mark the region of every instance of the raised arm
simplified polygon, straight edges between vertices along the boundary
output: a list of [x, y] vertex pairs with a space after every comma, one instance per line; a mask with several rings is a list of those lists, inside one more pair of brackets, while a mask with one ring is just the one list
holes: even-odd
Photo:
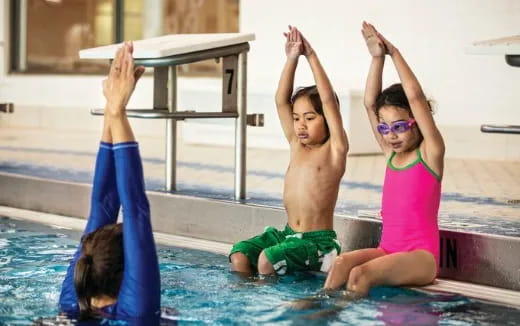
[[348, 141], [346, 133], [343, 127], [342, 119], [338, 100], [328, 77], [316, 53], [313, 49], [308, 41], [297, 30], [298, 37], [302, 39], [303, 45], [303, 53], [307, 59], [314, 77], [317, 87], [318, 93], [322, 102], [324, 114], [328, 124], [330, 133], [330, 139], [332, 147], [342, 155], [346, 155], [348, 148]]
[[[96, 161], [91, 199], [91, 205], [89, 217], [83, 235], [88, 234], [106, 225], [116, 223], [118, 214], [120, 207], [120, 200], [117, 189], [115, 165], [113, 151], [113, 143], [111, 123], [111, 116], [107, 113], [104, 117], [104, 126]], [[75, 313], [79, 312], [77, 293], [74, 286], [74, 273], [77, 262], [82, 253], [82, 243], [80, 243], [67, 270], [65, 278], [62, 285], [59, 302], [60, 310], [69, 313]], [[113, 79], [108, 78], [103, 81], [103, 89], [105, 97], [108, 99], [108, 91]], [[119, 50], [114, 61], [119, 62], [123, 53]], [[110, 74], [115, 74], [114, 66], [112, 66]]]
[[299, 56], [302, 54], [302, 41], [297, 39], [296, 29], [289, 25], [289, 32], [283, 34], [286, 38], [285, 49], [287, 59], [282, 72], [275, 97], [275, 101], [280, 122], [285, 135], [290, 144], [296, 139], [293, 126], [292, 107], [291, 98], [293, 90], [294, 78]]
[[157, 316], [160, 309], [160, 278], [158, 261], [151, 223], [149, 202], [146, 196], [142, 164], [137, 143], [133, 142], [122, 142], [114, 145], [114, 150], [117, 178], [117, 186], [120, 193], [124, 216], [123, 225], [123, 237], [124, 259], [125, 263], [122, 281], [117, 304], [117, 315], [135, 318], [145, 318], [149, 316]]
[[137, 81], [144, 71], [142, 67], [135, 68], [132, 56], [133, 49], [131, 43], [124, 45], [118, 52], [117, 57], [114, 61], [106, 88], [107, 98], [106, 114], [110, 115], [110, 123], [111, 133], [114, 143], [113, 149], [114, 153], [117, 187], [123, 208], [123, 242], [125, 267], [117, 304], [117, 315], [138, 318], [149, 316], [156, 316], [160, 308], [160, 282], [158, 262], [151, 224], [149, 203], [145, 191], [143, 171], [139, 150], [126, 114], [126, 106]]
[[385, 59], [385, 49], [383, 41], [378, 36], [373, 26], [365, 22], [363, 22], [361, 31], [372, 59], [366, 82], [364, 97], [364, 103], [372, 130], [375, 137], [386, 157], [391, 153], [392, 149], [383, 139], [382, 135], [377, 131], [377, 127], [379, 120], [375, 112], [376, 106], [376, 98], [380, 95], [382, 88], [382, 78]]
[[[85, 229], [83, 235], [90, 233], [106, 225], [116, 223], [120, 205], [120, 200], [117, 192], [114, 161], [112, 145], [104, 135], [98, 150], [96, 161], [91, 199], [91, 206], [88, 221]], [[77, 262], [82, 253], [82, 243], [80, 243], [67, 270], [62, 286], [59, 301], [60, 310], [64, 312], [74, 314], [79, 312], [78, 299], [74, 284], [74, 273]]]
[[109, 74], [109, 78], [105, 81], [103, 90], [107, 101], [105, 112], [109, 119], [110, 123], [109, 127], [114, 144], [124, 142], [135, 141], [135, 139], [126, 114], [126, 106], [138, 80], [144, 72], [144, 67], [135, 67], [132, 56], [133, 48], [132, 43], [126, 43], [117, 52]]
[[398, 49], [378, 32], [376, 31], [378, 36], [384, 43], [387, 53], [391, 56], [401, 81], [405, 93], [410, 105], [413, 114], [417, 124], [424, 138], [424, 142], [425, 156], [430, 158], [433, 161], [440, 161], [444, 157], [445, 147], [442, 136], [436, 125], [432, 115], [430, 107], [419, 82]]

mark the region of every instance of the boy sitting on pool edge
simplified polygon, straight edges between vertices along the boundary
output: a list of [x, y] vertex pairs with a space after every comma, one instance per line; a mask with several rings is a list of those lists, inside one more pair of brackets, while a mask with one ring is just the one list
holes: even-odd
[[[286, 38], [285, 50], [287, 58], [275, 97], [279, 118], [285, 135], [290, 146], [290, 163], [285, 176], [284, 193], [284, 204], [289, 221], [282, 232], [273, 227], [267, 227], [264, 233], [247, 240], [236, 243], [231, 250], [229, 257], [233, 271], [249, 275], [257, 272], [261, 275], [284, 274], [297, 271], [322, 271], [327, 272], [331, 262], [341, 251], [333, 226], [333, 214], [336, 203], [341, 179], [345, 171], [348, 148], [348, 139], [342, 123], [339, 107], [339, 102], [330, 82], [315, 52], [299, 30], [289, 25], [289, 32], [283, 34]], [[306, 56], [317, 86], [300, 88], [292, 95], [295, 72], [300, 55]]]

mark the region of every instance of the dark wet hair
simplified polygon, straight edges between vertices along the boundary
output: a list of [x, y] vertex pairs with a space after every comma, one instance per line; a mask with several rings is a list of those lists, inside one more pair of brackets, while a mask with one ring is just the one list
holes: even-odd
[[[377, 117], [379, 117], [379, 112], [382, 107], [387, 106], [395, 106], [405, 110], [409, 113], [410, 117], [413, 117], [413, 113], [410, 107], [410, 105], [403, 88], [401, 83], [397, 83], [388, 87], [382, 91], [376, 99], [375, 112]], [[427, 101], [430, 108], [430, 112], [433, 113], [431, 101]]]
[[74, 284], [78, 300], [80, 311], [80, 319], [84, 319], [98, 315], [91, 307], [91, 299], [100, 296], [107, 296], [113, 298], [117, 298], [119, 293], [124, 269], [124, 257], [123, 242], [122, 224], [110, 224], [100, 228], [82, 237], [82, 254], [76, 264], [74, 272]]
[[[379, 118], [379, 112], [382, 107], [387, 106], [395, 106], [407, 111], [412, 118], [414, 117], [410, 105], [403, 88], [401, 83], [397, 83], [388, 87], [382, 91], [376, 99], [375, 112], [377, 117]], [[433, 113], [432, 106], [432, 101], [428, 100], [427, 101], [431, 113]], [[420, 138], [422, 142], [423, 136], [419, 128], [417, 128]]]
[[[330, 133], [327, 121], [323, 112], [323, 105], [317, 89], [317, 85], [311, 85], [313, 86], [298, 87], [293, 94], [291, 98], [291, 104], [295, 105], [294, 104], [298, 98], [303, 97], [308, 97], [314, 109], [317, 113], [323, 117], [325, 124], [326, 133], [326, 137], [325, 141], [329, 139]], [[339, 105], [339, 100], [337, 95], [338, 94], [334, 93], [337, 102]]]

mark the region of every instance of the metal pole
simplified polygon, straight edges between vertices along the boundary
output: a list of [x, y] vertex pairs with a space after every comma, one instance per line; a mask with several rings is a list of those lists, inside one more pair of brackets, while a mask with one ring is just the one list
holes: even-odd
[[[176, 191], [176, 131], [177, 122], [173, 119], [167, 119], [166, 122], [166, 191]], [[168, 66], [168, 112], [174, 112], [177, 110], [177, 66]]]
[[168, 108], [168, 67], [165, 66], [161, 67], [154, 67], [154, 72], [153, 93], [154, 91], [153, 99], [154, 103], [153, 104], [153, 110], [164, 110]]
[[27, 23], [28, 25], [27, 16], [27, 0], [20, 0], [18, 9], [19, 9], [18, 13], [19, 17], [18, 26], [18, 34], [17, 36], [18, 40], [17, 67], [17, 71], [22, 72], [27, 71]]
[[237, 110], [239, 115], [235, 124], [235, 200], [241, 200], [246, 198], [246, 157], [247, 141], [246, 137], [247, 115], [247, 104], [246, 100], [247, 96], [247, 52], [241, 52], [238, 57], [238, 66], [237, 83], [238, 93]]
[[124, 41], [125, 37], [124, 26], [125, 4], [124, 0], [115, 0], [115, 5], [113, 18], [114, 20], [114, 33], [115, 43], [119, 43]]

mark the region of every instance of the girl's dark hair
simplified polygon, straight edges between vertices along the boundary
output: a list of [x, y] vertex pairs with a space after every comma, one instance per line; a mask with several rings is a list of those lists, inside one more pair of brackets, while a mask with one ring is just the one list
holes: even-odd
[[[378, 117], [380, 109], [385, 106], [395, 106], [405, 110], [409, 113], [410, 117], [413, 117], [413, 113], [411, 110], [410, 105], [403, 88], [401, 83], [397, 83], [388, 87], [382, 91], [376, 99], [375, 112]], [[432, 113], [433, 113], [431, 102], [432, 101], [428, 101], [428, 104]]]
[[[382, 107], [387, 106], [395, 106], [405, 110], [409, 113], [410, 117], [414, 118], [410, 105], [403, 88], [401, 83], [397, 83], [388, 87], [382, 91], [376, 99], [376, 103], [375, 110], [376, 116], [379, 117], [379, 112]], [[429, 100], [427, 100], [428, 105], [431, 113], [433, 113], [432, 106], [432, 102]], [[417, 128], [420, 138], [422, 142], [423, 136], [419, 128]]]
[[[303, 87], [298, 87], [293, 94], [291, 98], [291, 104], [294, 104], [297, 99], [301, 97], [308, 97], [314, 109], [317, 113], [323, 117], [325, 123], [326, 135], [326, 141], [330, 137], [330, 133], [327, 121], [323, 112], [323, 105], [317, 89], [316, 84], [311, 86]], [[339, 105], [339, 100], [337, 95], [338, 94], [334, 93], [336, 100]]]
[[76, 264], [74, 272], [74, 283], [80, 310], [80, 319], [84, 319], [98, 315], [91, 307], [91, 299], [100, 296], [107, 296], [113, 298], [117, 298], [121, 284], [124, 268], [124, 257], [123, 242], [122, 223], [117, 224], [109, 224], [83, 236], [82, 241], [82, 254]]

